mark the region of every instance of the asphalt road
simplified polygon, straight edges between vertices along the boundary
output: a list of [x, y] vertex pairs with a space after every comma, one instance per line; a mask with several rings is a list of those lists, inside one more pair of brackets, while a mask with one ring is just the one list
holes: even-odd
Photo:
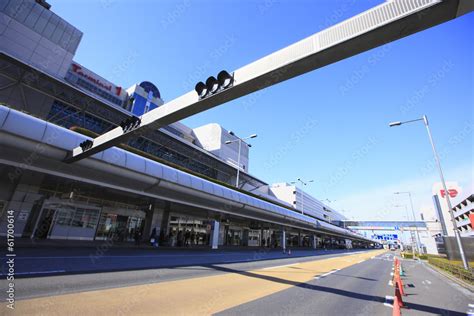
[[[386, 254], [346, 268], [331, 274], [323, 278], [318, 278], [304, 284], [297, 285], [288, 289], [221, 312], [220, 315], [295, 315], [392, 315], [392, 309], [394, 289], [389, 283], [393, 265], [393, 254]], [[474, 299], [473, 293], [452, 282], [420, 261], [402, 260], [406, 275], [403, 279], [406, 296], [403, 299], [406, 307], [401, 310], [402, 315], [461, 315], [472, 314]]]
[[[78, 274], [16, 279], [17, 313], [23, 315], [46, 314], [50, 315], [129, 314], [155, 314], [206, 315], [210, 314], [235, 315], [391, 315], [394, 289], [389, 283], [393, 265], [393, 253], [379, 251], [322, 254], [296, 257], [273, 253], [281, 258], [244, 262], [193, 264], [190, 257], [180, 257], [181, 261], [190, 259], [189, 265], [176, 267], [102, 273]], [[474, 309], [474, 294], [452, 282], [423, 263], [403, 259], [402, 263], [406, 274], [403, 278], [407, 295], [403, 298], [408, 308], [402, 310], [402, 315], [465, 315]], [[221, 259], [226, 253], [212, 253], [208, 255]], [[240, 253], [240, 259], [247, 260], [249, 253]], [[234, 252], [230, 258], [235, 261], [239, 256]]]
[[[96, 262], [91, 261], [90, 256], [95, 251], [90, 249], [74, 249], [70, 251], [47, 249], [38, 249], [21, 251], [16, 258], [16, 298], [21, 299], [64, 294], [85, 291], [96, 290], [193, 278], [227, 273], [223, 268], [227, 268], [237, 271], [246, 271], [299, 262], [304, 262], [350, 255], [356, 253], [361, 253], [362, 250], [315, 250], [292, 251], [291, 255], [276, 251], [263, 250], [251, 251], [159, 251], [124, 249], [113, 249]], [[0, 285], [3, 289], [6, 282], [3, 275]], [[0, 291], [0, 298], [4, 299], [5, 293]]]
[[[185, 266], [258, 261], [294, 257], [306, 257], [353, 252], [357, 252], [362, 250], [293, 250], [291, 255], [285, 254], [280, 250], [270, 249], [238, 250], [221, 250], [217, 251], [203, 250], [167, 250], [151, 249], [79, 248], [65, 249], [43, 248], [17, 249], [15, 260], [15, 274], [16, 278], [27, 277], [88, 273], [135, 270]], [[0, 277], [6, 276], [8, 268], [6, 260], [1, 260], [1, 266]], [[4, 253], [0, 253], [0, 258], [6, 258]]]

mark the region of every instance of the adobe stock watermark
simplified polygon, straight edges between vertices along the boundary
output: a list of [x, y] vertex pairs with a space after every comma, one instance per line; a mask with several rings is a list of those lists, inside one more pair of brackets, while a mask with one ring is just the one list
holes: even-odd
[[47, 145], [51, 143], [59, 137], [57, 130], [54, 130], [54, 132], [46, 138], [44, 142], [36, 144], [34, 150], [26, 157], [24, 157], [22, 162], [12, 171], [8, 172], [8, 178], [12, 183], [19, 177], [23, 174], [23, 170], [27, 169], [33, 165], [47, 149]]
[[339, 86], [339, 92], [344, 96], [346, 95], [353, 89], [371, 72], [373, 68], [381, 62], [387, 55], [391, 51], [393, 44], [389, 43], [372, 52], [366, 60], [364, 64], [360, 66], [352, 72], [342, 85]]
[[355, 0], [349, 0], [351, 1], [346, 1], [342, 2], [341, 6], [340, 6], [332, 11], [330, 15], [325, 18], [323, 22], [318, 25], [318, 30], [322, 30], [332, 26], [339, 22], [346, 12], [348, 12], [351, 7], [358, 2]]
[[267, 170], [272, 169], [278, 165], [281, 161], [288, 153], [292, 151], [292, 149], [318, 125], [318, 121], [313, 118], [309, 118], [299, 129], [290, 134], [290, 138], [275, 151], [271, 155], [264, 164], [264, 169]]
[[165, 17], [161, 20], [161, 27], [165, 30], [178, 21], [185, 13], [191, 6], [191, 1], [189, 0], [183, 0], [175, 2], [176, 4], [172, 10], [167, 13]]
[[269, 11], [277, 4], [281, 3], [281, 0], [263, 0], [258, 3], [258, 10], [261, 15], [265, 14]]
[[[448, 140], [447, 144], [441, 147], [436, 151], [438, 151], [439, 159], [442, 160], [446, 158], [451, 153], [455, 152], [455, 147], [459, 145], [465, 141], [469, 136], [472, 140], [474, 128], [474, 122], [470, 121], [463, 124], [458, 130], [456, 134], [450, 136]], [[433, 172], [437, 165], [434, 157], [425, 162], [424, 166], [420, 170], [421, 176], [427, 176]]]
[[350, 156], [350, 158], [345, 161], [342, 166], [338, 168], [330, 175], [328, 180], [323, 182], [326, 185], [323, 189], [324, 195], [328, 193], [331, 188], [341, 182], [350, 172], [355, 165], [361, 160], [367, 156], [380, 141], [376, 136], [370, 136], [364, 144], [358, 147]]
[[209, 75], [209, 69], [234, 46], [237, 41], [237, 37], [233, 34], [229, 34], [224, 37], [223, 43], [222, 41], [219, 46], [218, 46], [209, 52], [208, 58], [204, 59], [200, 65], [196, 66], [194, 70], [190, 71], [188, 77], [183, 82], [183, 86], [186, 90], [191, 87], [194, 89], [195, 84], [200, 81], [205, 81]]
[[6, 307], [11, 310], [15, 309], [15, 294], [16, 290], [15, 285], [15, 259], [16, 255], [15, 250], [15, 210], [9, 209], [6, 213], [6, 230], [7, 234], [6, 239], [6, 249], [7, 251], [5, 255], [5, 265], [7, 269], [6, 278], [7, 284], [6, 282], [7, 289], [6, 287], [5, 291], [7, 295], [6, 299], [7, 303]]
[[428, 80], [419, 88], [413, 92], [411, 96], [408, 98], [404, 104], [400, 106], [400, 113], [405, 114], [412, 110], [423, 101], [428, 94], [433, 91], [435, 87], [439, 84], [454, 67], [453, 61], [449, 60], [445, 60], [441, 66], [429, 76]]

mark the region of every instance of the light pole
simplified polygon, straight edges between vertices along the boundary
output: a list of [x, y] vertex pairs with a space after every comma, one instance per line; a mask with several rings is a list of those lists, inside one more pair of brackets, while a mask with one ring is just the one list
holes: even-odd
[[237, 136], [231, 131], [229, 131], [229, 134], [237, 138], [238, 139], [233, 140], [229, 140], [224, 143], [226, 144], [230, 144], [234, 142], [238, 142], [238, 149], [237, 168], [236, 183], [236, 187], [239, 188], [239, 184], [240, 166], [241, 146], [243, 141], [248, 147], [251, 147], [251, 144], [246, 143], [245, 140], [258, 137], [257, 136], [257, 134], [253, 134], [247, 137], [243, 138], [241, 138]]
[[463, 262], [464, 269], [469, 269], [469, 265], [465, 255], [460, 236], [459, 232], [456, 226], [455, 218], [453, 212], [452, 206], [448, 192], [444, 177], [441, 166], [440, 161], [433, 139], [429, 125], [428, 120], [426, 115], [423, 115], [423, 117], [418, 119], [403, 122], [399, 121], [390, 123], [389, 125], [390, 127], [399, 126], [403, 124], [419, 121], [423, 121], [426, 128], [431, 145], [436, 163], [438, 168], [440, 178], [445, 194], [446, 201], [450, 215], [456, 239], [458, 245], [461, 258]]
[[[309, 184], [310, 183], [314, 182], [314, 180], [303, 181], [301, 178], [299, 178], [295, 181], [292, 181], [291, 184], [296, 184], [298, 182], [305, 186]], [[304, 190], [302, 190], [301, 195], [302, 195], [301, 200], [302, 200], [301, 205], [302, 203], [301, 209], [301, 213], [304, 214]]]
[[[410, 229], [410, 235], [412, 251], [413, 258], [415, 261], [415, 238], [413, 237], [413, 233]], [[407, 221], [409, 221], [409, 217], [407, 205], [405, 204], [401, 205], [394, 205], [394, 207], [403, 207], [405, 208]]]
[[[394, 194], [400, 195], [401, 194], [406, 194], [409, 196], [413, 220], [416, 221], [416, 218], [414, 210], [412, 197], [411, 192], [407, 191], [405, 192], [395, 192]], [[416, 223], [414, 223], [415, 228], [415, 232], [417, 240], [417, 250], [420, 254], [422, 253], [421, 242], [419, 235], [418, 229]]]

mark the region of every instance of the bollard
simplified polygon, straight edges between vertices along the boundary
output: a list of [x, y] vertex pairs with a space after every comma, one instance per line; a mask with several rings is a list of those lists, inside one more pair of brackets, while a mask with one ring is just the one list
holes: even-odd
[[400, 276], [405, 276], [401, 263], [399, 266], [399, 270]]
[[401, 311], [398, 299], [395, 295], [395, 297], [393, 303], [393, 309], [392, 316], [399, 316], [401, 315]]
[[399, 284], [397, 281], [395, 288], [395, 296], [394, 303], [396, 298], [399, 308], [403, 308], [406, 307], [403, 302], [399, 286]]
[[402, 296], [406, 296], [406, 293], [405, 295], [403, 284], [399, 274], [397, 274], [395, 281], [396, 284], [398, 284], [400, 292], [400, 293]]

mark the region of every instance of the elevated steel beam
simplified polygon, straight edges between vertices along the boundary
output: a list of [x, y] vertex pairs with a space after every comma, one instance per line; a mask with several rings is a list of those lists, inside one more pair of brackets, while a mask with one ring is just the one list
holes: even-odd
[[145, 134], [150, 130], [157, 129], [232, 100], [322, 67], [423, 30], [455, 18], [473, 10], [472, 0], [390, 0], [338, 24], [317, 33], [245, 66], [233, 72], [235, 85], [212, 96], [202, 99], [193, 91], [175, 99], [143, 115], [137, 129], [130, 132], [124, 132], [120, 126], [94, 139], [92, 146], [84, 151], [81, 147], [76, 147], [64, 161], [73, 162], [90, 156], [122, 142], [129, 138]]

